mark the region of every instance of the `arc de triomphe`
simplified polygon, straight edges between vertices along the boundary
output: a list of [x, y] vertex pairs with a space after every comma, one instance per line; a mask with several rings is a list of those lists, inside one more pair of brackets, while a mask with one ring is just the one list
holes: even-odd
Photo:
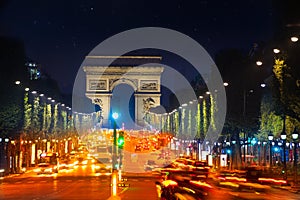
[[[110, 125], [111, 105], [111, 100], [113, 93], [113, 89], [120, 84], [126, 84], [132, 87], [134, 91], [135, 105], [135, 123], [140, 126], [144, 126], [144, 122], [143, 118], [145, 114], [151, 107], [155, 107], [160, 105], [161, 89], [160, 85], [161, 81], [161, 73], [163, 72], [164, 68], [158, 65], [161, 60], [161, 56], [87, 56], [86, 59], [93, 59], [93, 66], [83, 66], [83, 69], [86, 74], [86, 96], [91, 99], [93, 103], [98, 105], [101, 107], [103, 120], [103, 125]], [[114, 60], [110, 66], [105, 66], [102, 64], [104, 60]]]

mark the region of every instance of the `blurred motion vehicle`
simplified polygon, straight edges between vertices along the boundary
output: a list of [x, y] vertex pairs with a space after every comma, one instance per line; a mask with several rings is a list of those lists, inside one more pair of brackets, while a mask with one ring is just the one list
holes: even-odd
[[38, 164], [36, 169], [34, 170], [38, 175], [41, 174], [47, 174], [58, 173], [58, 169], [57, 166], [53, 166], [48, 163], [42, 163]]
[[47, 174], [58, 173], [59, 168], [59, 164], [58, 157], [56, 153], [48, 152], [49, 153], [44, 153], [40, 154], [40, 158], [38, 161], [37, 167], [34, 171], [38, 174]]
[[157, 181], [155, 182], [156, 186], [157, 193], [158, 195], [158, 199], [161, 200], [176, 200], [176, 198], [175, 194], [178, 189], [178, 183], [175, 181], [169, 180], [165, 180], [163, 181]]
[[60, 171], [62, 169], [69, 169], [69, 165], [70, 161], [69, 156], [65, 155], [66, 156], [61, 157], [59, 161], [59, 167]]
[[206, 177], [204, 178], [208, 178], [209, 173], [210, 169], [210, 165], [209, 167], [208, 164], [204, 161], [191, 160], [187, 160], [187, 169], [198, 175], [202, 175]]
[[187, 159], [185, 158], [177, 158], [174, 162], [173, 160], [173, 165], [177, 168], [184, 170], [188, 170], [189, 166], [187, 164]]
[[178, 186], [180, 187], [181, 193], [187, 194], [195, 199], [214, 199], [210, 197], [210, 195], [213, 190], [213, 186], [206, 181], [206, 179], [193, 179], [196, 177], [193, 177], [193, 173], [183, 170], [178, 170], [176, 171], [170, 171], [166, 174], [165, 179], [168, 180], [172, 180], [176, 182], [177, 182]]
[[187, 187], [183, 185], [182, 185], [176, 181], [172, 180], [162, 180], [164, 181], [159, 181], [155, 182], [158, 196], [158, 199], [163, 200], [201, 200], [205, 199], [204, 197], [205, 192], [193, 189], [187, 185]]
[[151, 171], [156, 168], [159, 168], [159, 165], [153, 160], [147, 160], [145, 164], [144, 165], [144, 170], [147, 171]]
[[111, 173], [112, 171], [112, 160], [110, 155], [108, 154], [100, 154], [100, 157], [95, 158], [95, 161], [93, 165], [92, 166], [92, 167], [96, 173]]

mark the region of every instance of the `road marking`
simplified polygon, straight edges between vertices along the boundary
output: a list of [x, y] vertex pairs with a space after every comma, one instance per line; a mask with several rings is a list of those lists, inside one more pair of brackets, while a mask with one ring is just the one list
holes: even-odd
[[127, 187], [125, 188], [120, 192], [118, 193], [121, 194], [128, 190], [130, 188]]

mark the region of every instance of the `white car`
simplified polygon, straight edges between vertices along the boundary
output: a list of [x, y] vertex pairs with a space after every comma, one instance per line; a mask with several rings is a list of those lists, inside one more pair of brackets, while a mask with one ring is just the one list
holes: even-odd
[[57, 165], [51, 165], [48, 163], [40, 163], [36, 169], [34, 169], [34, 173], [35, 172], [38, 174], [49, 174], [58, 173], [58, 169]]

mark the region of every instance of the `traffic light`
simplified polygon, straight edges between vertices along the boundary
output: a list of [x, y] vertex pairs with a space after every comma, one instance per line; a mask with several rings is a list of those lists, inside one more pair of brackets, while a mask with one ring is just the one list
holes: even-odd
[[125, 132], [121, 131], [120, 130], [118, 139], [117, 143], [119, 148], [122, 149], [123, 149], [124, 144], [125, 142], [124, 137], [124, 133]]

